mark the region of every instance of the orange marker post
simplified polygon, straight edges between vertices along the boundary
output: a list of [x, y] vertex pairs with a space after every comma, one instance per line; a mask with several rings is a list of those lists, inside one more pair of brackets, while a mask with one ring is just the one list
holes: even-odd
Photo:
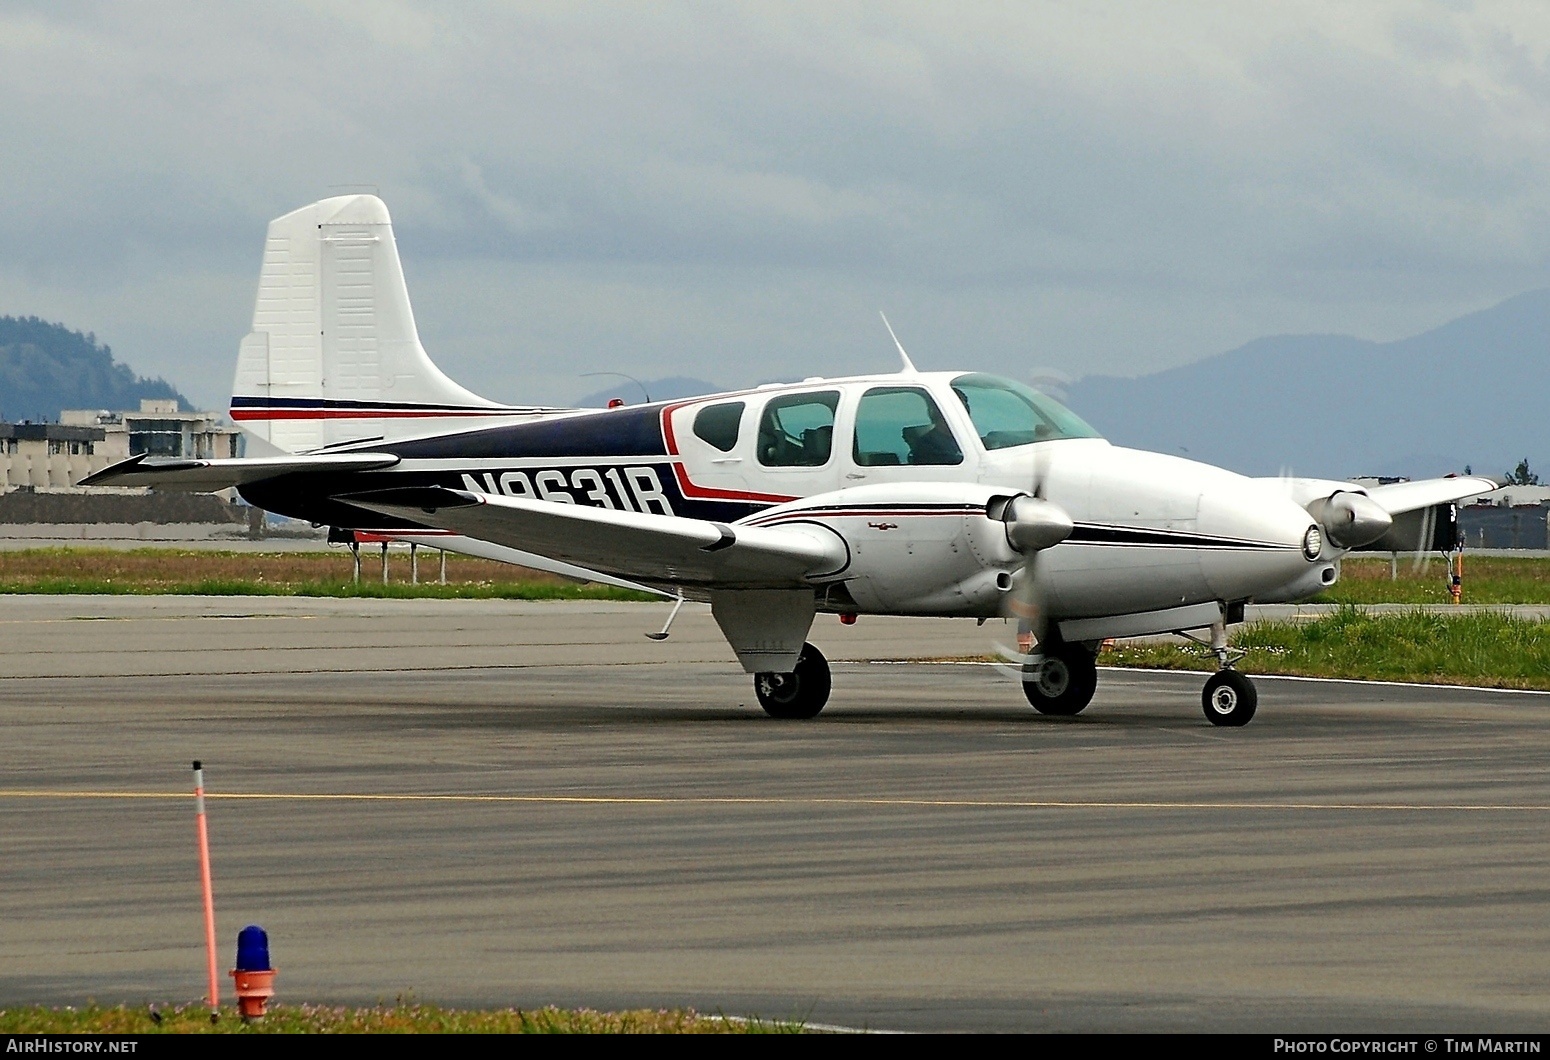
[[197, 833], [199, 850], [205, 932], [207, 952], [208, 992], [207, 1000], [211, 1011], [212, 1022], [218, 1015], [219, 1001], [216, 941], [212, 884], [202, 770], [202, 763], [197, 760], [193, 762], [194, 773]]

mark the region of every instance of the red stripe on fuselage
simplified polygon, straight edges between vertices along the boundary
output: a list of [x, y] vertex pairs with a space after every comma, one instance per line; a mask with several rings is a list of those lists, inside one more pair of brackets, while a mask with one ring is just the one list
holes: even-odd
[[229, 409], [229, 414], [234, 421], [265, 420], [375, 419], [380, 418], [446, 418], [530, 415], [530, 413], [495, 409], [475, 411], [387, 410], [353, 409], [244, 409]]
[[766, 494], [748, 491], [723, 489], [701, 486], [694, 483], [689, 479], [687, 472], [680, 460], [673, 463], [674, 472], [682, 493], [686, 498], [756, 502], [776, 504], [798, 499], [794, 496]]
[[809, 509], [799, 509], [768, 516], [757, 516], [745, 521], [744, 525], [758, 526], [775, 524], [782, 521], [851, 518], [884, 518], [945, 517], [957, 518], [984, 515], [984, 509], [974, 506], [967, 506], [961, 509], [922, 510], [916, 509], [890, 509], [886, 508], [837, 510], [819, 508]]
[[784, 503], [798, 498], [794, 496], [769, 494], [740, 490], [732, 490], [700, 486], [692, 482], [682, 461], [677, 444], [671, 418], [672, 412], [692, 402], [681, 402], [663, 407], [661, 415], [661, 426], [665, 448], [671, 457], [675, 458], [672, 465], [681, 492], [686, 499], [724, 500], [766, 503]]

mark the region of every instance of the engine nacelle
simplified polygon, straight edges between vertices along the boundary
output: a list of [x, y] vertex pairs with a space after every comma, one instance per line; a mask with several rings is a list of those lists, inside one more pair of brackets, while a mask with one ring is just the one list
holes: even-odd
[[747, 520], [750, 525], [798, 525], [809, 520], [838, 533], [849, 549], [849, 563], [834, 575], [817, 580], [829, 588], [819, 605], [826, 610], [950, 616], [992, 617], [1001, 614], [1001, 600], [1023, 558], [1008, 539], [1008, 522], [989, 516], [988, 509], [1004, 510], [1013, 493], [1004, 488], [962, 483], [911, 482], [860, 486], [781, 504]]

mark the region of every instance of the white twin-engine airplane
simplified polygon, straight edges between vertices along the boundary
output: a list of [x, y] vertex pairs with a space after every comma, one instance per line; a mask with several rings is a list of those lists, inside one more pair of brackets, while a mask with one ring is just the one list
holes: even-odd
[[1203, 710], [1214, 725], [1242, 726], [1257, 708], [1255, 686], [1233, 668], [1225, 627], [1241, 619], [1245, 602], [1297, 601], [1335, 582], [1342, 553], [1399, 532], [1395, 516], [1430, 517], [1438, 506], [1497, 487], [1489, 478], [1446, 478], [1364, 489], [1348, 481], [1256, 480], [1186, 459], [1112, 446], [1062, 405], [1023, 384], [981, 373], [918, 372], [900, 346], [903, 369], [893, 374], [802, 381], [704, 397], [603, 410], [506, 406], [480, 397], [451, 381], [433, 364], [419, 342], [387, 209], [375, 195], [325, 198], [269, 225], [251, 334], [241, 342], [230, 414], [249, 436], [248, 457], [181, 461], [139, 455], [93, 475], [89, 483], [207, 492], [233, 486], [254, 506], [346, 532], [360, 530], [590, 580], [707, 602], [770, 716], [810, 719], [831, 693], [829, 664], [806, 639], [816, 613], [1007, 618], [1018, 622], [1022, 649], [1008, 654], [1031, 704], [1046, 715], [1075, 715], [1095, 694], [1095, 648], [1106, 638], [1207, 630], [1220, 668], [1204, 685]]

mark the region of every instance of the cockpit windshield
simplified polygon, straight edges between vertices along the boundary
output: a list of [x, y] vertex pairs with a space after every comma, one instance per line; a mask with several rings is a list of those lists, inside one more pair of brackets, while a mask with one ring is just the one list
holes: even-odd
[[1056, 401], [1021, 383], [985, 374], [972, 374], [958, 377], [952, 381], [952, 389], [966, 408], [983, 445], [988, 450], [1007, 448], [1046, 440], [1101, 437], [1094, 429]]

